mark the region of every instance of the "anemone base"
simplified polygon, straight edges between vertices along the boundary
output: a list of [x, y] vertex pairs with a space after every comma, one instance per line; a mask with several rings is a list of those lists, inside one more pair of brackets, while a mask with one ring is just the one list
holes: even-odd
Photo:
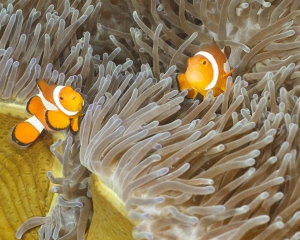
[[[41, 135], [38, 140], [28, 147], [24, 148], [18, 147], [10, 138], [11, 131], [14, 125], [23, 120], [26, 115], [25, 107], [21, 105], [15, 108], [1, 103], [0, 107], [0, 189], [1, 194], [0, 201], [0, 239], [15, 239], [15, 233], [22, 223], [34, 216], [46, 216], [55, 200], [55, 194], [52, 193], [51, 188], [52, 185], [47, 178], [47, 171], [51, 170], [56, 176], [61, 175], [61, 168], [60, 164], [55, 157], [50, 151], [50, 145], [54, 143], [58, 137], [62, 137], [62, 134], [54, 135], [46, 132]], [[38, 239], [38, 228], [34, 228], [25, 234], [22, 239], [26, 240], [33, 239]]]
[[93, 205], [94, 211], [92, 221], [86, 239], [89, 240], [99, 239], [112, 240], [133, 240], [132, 231], [134, 224], [126, 217], [127, 213], [124, 204], [117, 196], [113, 191], [108, 188], [98, 179], [96, 175], [92, 174], [91, 181], [91, 190], [93, 198]]

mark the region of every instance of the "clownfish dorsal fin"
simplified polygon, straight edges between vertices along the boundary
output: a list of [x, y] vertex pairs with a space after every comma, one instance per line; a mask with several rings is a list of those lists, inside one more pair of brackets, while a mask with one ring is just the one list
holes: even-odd
[[212, 40], [211, 45], [214, 47], [220, 48], [219, 47], [215, 41], [213, 37]]
[[[223, 52], [226, 57], [227, 61], [228, 60], [231, 53], [231, 47], [229, 46], [225, 46], [221, 51]], [[213, 37], [211, 45], [220, 49], [216, 42], [215, 41]]]
[[35, 82], [37, 82], [38, 87], [41, 92], [46, 92], [47, 91], [49, 86], [44, 80], [40, 79], [39, 79]]
[[53, 104], [54, 104], [53, 96], [53, 92], [56, 87], [58, 86], [54, 85], [48, 85], [44, 80], [40, 79], [38, 81], [37, 79], [37, 84], [40, 91], [40, 94], [48, 101]]
[[225, 57], [226, 55], [227, 60], [228, 60], [231, 53], [231, 48], [229, 46], [225, 46], [224, 50], [223, 50]]
[[[227, 46], [224, 48], [223, 49], [221, 48], [220, 47], [216, 42], [213, 37], [212, 39], [211, 46], [214, 48], [216, 48], [220, 50], [222, 53], [223, 51], [223, 53], [227, 58], [226, 52], [225, 54], [224, 50], [227, 48]], [[226, 50], [227, 52], [229, 50], [229, 55], [231, 51], [231, 50], [229, 46], [228, 47], [230, 49]]]

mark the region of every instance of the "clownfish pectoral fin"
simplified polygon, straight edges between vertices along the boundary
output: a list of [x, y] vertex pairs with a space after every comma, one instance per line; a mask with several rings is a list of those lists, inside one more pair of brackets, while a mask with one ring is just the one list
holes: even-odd
[[193, 89], [195, 88], [190, 88], [192, 89], [189, 89], [189, 91], [186, 97], [192, 99], [196, 98], [197, 94], [198, 94], [197, 90]]
[[226, 78], [231, 75], [232, 75], [232, 74], [235, 70], [235, 68], [234, 68], [225, 74]]
[[186, 78], [186, 75], [184, 74], [178, 74], [176, 78], [177, 79], [177, 83], [180, 91], [185, 91], [183, 90], [188, 89], [189, 91], [187, 95], [188, 98], [194, 98], [196, 97], [198, 92], [190, 85]]
[[179, 90], [182, 91], [184, 91], [186, 89], [190, 89], [191, 87], [189, 83], [187, 82], [186, 75], [184, 74], [178, 74], [176, 77], [177, 82]]
[[222, 75], [222, 77], [225, 81], [224, 80], [225, 84], [226, 85], [227, 78], [232, 75], [233, 71], [234, 73], [235, 68], [233, 68], [233, 69], [226, 73], [227, 74]]
[[[233, 69], [224, 75], [224, 80], [220, 88], [223, 90], [221, 91], [225, 91], [226, 89], [227, 82], [226, 84], [227, 80], [227, 78], [232, 74], [235, 69], [236, 68]], [[233, 84], [232, 82], [231, 86], [232, 88]]]
[[70, 130], [72, 134], [76, 134], [77, 133], [79, 129], [78, 118], [74, 118], [70, 120]]
[[40, 97], [36, 96], [32, 96], [34, 97], [30, 98], [27, 104], [26, 108], [27, 112], [31, 114], [32, 115], [34, 115], [38, 112], [36, 111], [40, 111], [45, 108]]
[[[205, 99], [209, 90], [199, 90], [199, 92], [203, 97]], [[214, 91], [213, 90], [213, 92], [214, 92]]]
[[225, 92], [226, 88], [226, 81], [224, 85], [223, 83], [221, 87], [220, 87], [223, 92]]
[[43, 131], [44, 127], [40, 121], [34, 116], [27, 120], [18, 124], [13, 128], [11, 136], [13, 141], [17, 143], [18, 145], [23, 146], [27, 146], [36, 140], [42, 131]]
[[45, 116], [46, 122], [50, 129], [55, 130], [57, 131], [66, 129], [69, 126], [70, 122], [69, 118], [64, 114], [61, 112], [53, 110], [47, 110], [45, 114]]

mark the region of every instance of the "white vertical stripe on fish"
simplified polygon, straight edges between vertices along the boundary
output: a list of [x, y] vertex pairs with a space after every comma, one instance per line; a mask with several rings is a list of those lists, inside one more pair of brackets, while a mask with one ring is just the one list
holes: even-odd
[[44, 106], [47, 110], [58, 110], [58, 108], [53, 104], [47, 100], [45, 98], [42, 92], [40, 90], [39, 94], [36, 95], [41, 99], [41, 100]]
[[204, 51], [201, 51], [195, 54], [196, 55], [201, 55], [205, 57], [209, 60], [212, 65], [213, 71], [213, 78], [211, 82], [204, 90], [208, 90], [214, 88], [218, 80], [219, 74], [219, 70], [218, 65], [215, 59], [212, 54], [209, 53]]
[[70, 116], [76, 115], [78, 112], [79, 111], [74, 111], [76, 112], [66, 110], [61, 104], [60, 102], [59, 95], [60, 91], [66, 86], [56, 86], [53, 92], [53, 98], [55, 103], [60, 110], [67, 115]]
[[28, 119], [24, 121], [27, 122], [34, 126], [40, 133], [44, 130], [44, 127], [40, 120], [35, 116], [33, 116]]

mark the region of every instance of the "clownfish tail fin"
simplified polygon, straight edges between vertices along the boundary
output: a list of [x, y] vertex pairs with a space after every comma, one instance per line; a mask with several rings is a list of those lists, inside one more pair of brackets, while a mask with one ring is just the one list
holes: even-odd
[[18, 124], [13, 128], [11, 136], [13, 141], [16, 143], [20, 146], [27, 146], [34, 142], [40, 134], [43, 131], [44, 127], [40, 121], [34, 116], [27, 120]]
[[27, 112], [31, 114], [31, 115], [35, 115], [37, 112], [38, 111], [44, 108], [44, 106], [41, 99], [37, 96], [34, 96], [30, 98], [27, 104], [26, 108]]

